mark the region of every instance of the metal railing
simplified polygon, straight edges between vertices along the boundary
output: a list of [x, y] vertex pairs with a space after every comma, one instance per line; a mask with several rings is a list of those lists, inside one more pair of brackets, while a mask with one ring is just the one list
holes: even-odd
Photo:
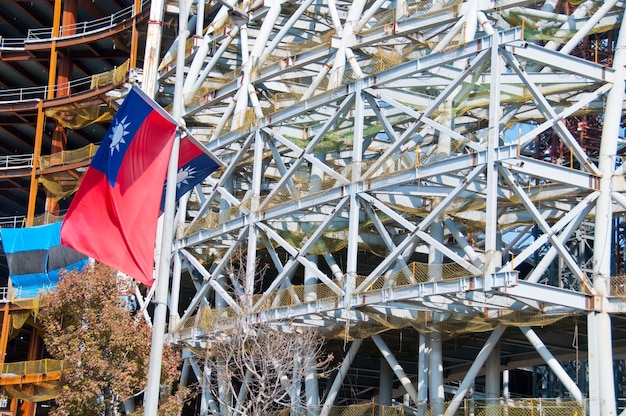
[[0, 287], [0, 302], [9, 302], [11, 299], [10, 292], [10, 288], [8, 287]]
[[[7, 102], [17, 102], [31, 100], [42, 100], [47, 98], [49, 89], [48, 86], [37, 86], [35, 87], [30, 87], [0, 90], [0, 101]], [[70, 81], [71, 82], [60, 84], [55, 85], [52, 89], [55, 93], [58, 91], [70, 91], [73, 93], [89, 90], [91, 86], [92, 76]]]
[[47, 359], [43, 359], [41, 360], [36, 360], [8, 363], [4, 363], [2, 367], [2, 375], [15, 375], [20, 376], [32, 374], [46, 374], [52, 372], [63, 371], [63, 360]]
[[[0, 49], [12, 49], [16, 50], [23, 49], [26, 43], [33, 43], [49, 41], [53, 39], [58, 40], [69, 39], [99, 32], [107, 30], [121, 23], [134, 16], [134, 4], [109, 16], [90, 21], [76, 23], [71, 25], [67, 25], [59, 27], [59, 33], [68, 32], [72, 34], [64, 36], [53, 36], [53, 28], [41, 28], [29, 29], [26, 38], [6, 38], [0, 37]], [[143, 0], [141, 4], [141, 10], [144, 10], [145, 6], [151, 1]]]
[[5, 170], [27, 168], [32, 168], [33, 164], [33, 154], [26, 154], [24, 155], [0, 155], [0, 170]]
[[25, 220], [25, 216], [23, 215], [19, 215], [21, 216], [4, 217], [0, 217], [0, 228], [21, 228], [23, 225]]
[[0, 50], [23, 50], [25, 45], [26, 39], [22, 38], [9, 38], [1, 37], [0, 35]]

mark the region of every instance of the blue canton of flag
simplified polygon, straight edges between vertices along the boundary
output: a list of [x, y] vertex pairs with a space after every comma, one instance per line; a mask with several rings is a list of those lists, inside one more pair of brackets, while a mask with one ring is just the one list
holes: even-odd
[[[177, 200], [217, 169], [220, 165], [216, 158], [210, 156], [194, 142], [185, 136], [180, 142], [180, 146], [178, 167], [176, 189], [176, 200]], [[164, 211], [165, 188], [165, 184], [161, 201], [161, 211]]]

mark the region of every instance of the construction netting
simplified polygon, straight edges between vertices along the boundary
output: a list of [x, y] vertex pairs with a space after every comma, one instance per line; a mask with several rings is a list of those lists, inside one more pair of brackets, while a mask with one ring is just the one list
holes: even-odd
[[[458, 416], [585, 416], [585, 406], [577, 402], [555, 399], [523, 398], [521, 399], [508, 400], [492, 404], [487, 404], [481, 401], [465, 400], [453, 415]], [[333, 406], [325, 410], [328, 416], [406, 416], [411, 415], [432, 416], [433, 410], [426, 404], [419, 407], [407, 406], [399, 404], [385, 406], [373, 402], [343, 406]], [[300, 415], [304, 416], [310, 414], [310, 408], [301, 412], [290, 409], [286, 409], [276, 414], [277, 416]], [[315, 414], [322, 414], [322, 409], [314, 411]], [[444, 407], [448, 409], [449, 403], [445, 403]]]
[[44, 402], [56, 398], [60, 391], [62, 385], [60, 381], [47, 381], [43, 383], [17, 384], [11, 385], [4, 388], [7, 395], [13, 397], [30, 402]]
[[33, 226], [43, 225], [62, 221], [64, 217], [63, 215], [55, 215], [50, 213], [47, 213], [34, 217], [33, 222]]
[[[501, 16], [510, 26], [523, 28], [524, 39], [549, 41], [557, 43], [565, 43], [579, 31], [570, 25], [562, 19], [562, 15], [555, 13], [550, 17], [538, 19], [537, 15], [527, 9], [521, 8], [515, 8], [501, 11]], [[613, 19], [602, 19], [589, 30], [589, 34], [605, 33], [615, 29], [619, 28], [619, 23]], [[570, 1], [569, 3], [576, 6], [583, 2], [581, 1]], [[602, 4], [597, 2], [593, 7], [596, 9]], [[589, 13], [594, 13], [596, 10], [590, 10]]]
[[[92, 124], [111, 120], [116, 109], [116, 106], [113, 98], [100, 96], [96, 99], [82, 100], [66, 105], [54, 107], [45, 110], [46, 116], [55, 119], [61, 126], [72, 129], [80, 129]], [[90, 89], [108, 86], [112, 87], [121, 85], [126, 81], [130, 66], [130, 62], [129, 60], [112, 70], [102, 73], [92, 75], [90, 82]]]
[[17, 362], [3, 364], [2, 368], [3, 375], [12, 375], [23, 376], [43, 374], [48, 374], [62, 371], [64, 367], [64, 361], [52, 359], [44, 359], [40, 360], [36, 360]]
[[[585, 415], [585, 405], [574, 401], [569, 401], [538, 399], [521, 399], [517, 400], [512, 400], [507, 403], [502, 404], [500, 403], [491, 405], [482, 403], [475, 407], [474, 414], [477, 416], [581, 416]], [[467, 415], [468, 405], [467, 403], [455, 413], [456, 416]]]
[[38, 182], [52, 195], [57, 198], [64, 198], [74, 194], [77, 190], [80, 184], [80, 179], [82, 178], [82, 174], [74, 171], [63, 171], [50, 174], [46, 174], [42, 175], [38, 178]]
[[86, 145], [88, 146], [73, 150], [66, 150], [49, 155], [40, 156], [39, 161], [39, 167], [43, 170], [57, 166], [72, 165], [83, 163], [88, 164], [98, 148], [98, 146], [94, 144]]
[[[358, 404], [347, 406], [331, 406], [328, 411], [328, 416], [396, 416], [413, 415], [413, 412], [405, 412], [404, 406], [398, 405], [390, 406], [381, 405], [374, 403], [367, 403], [363, 404]], [[309, 408], [301, 413], [293, 410], [294, 409], [286, 409], [275, 415], [278, 416], [291, 416], [298, 415], [307, 416], [313, 414], [320, 414], [322, 410], [310, 411], [313, 409]]]
[[63, 127], [71, 129], [80, 129], [89, 126], [90, 124], [111, 121], [114, 111], [110, 106], [100, 100], [85, 100], [63, 106], [54, 107], [45, 111], [46, 116], [54, 119]]
[[11, 302], [20, 308], [11, 311], [10, 316], [12, 327], [15, 329], [19, 329], [32, 317], [36, 318], [39, 312], [40, 308], [44, 306], [44, 297], [47, 292], [42, 289], [37, 295], [25, 298], [20, 296], [18, 292], [19, 288], [11, 288]]
[[106, 72], [93, 75], [91, 79], [91, 84], [90, 88], [92, 89], [108, 85], [121, 85], [125, 81], [129, 71], [130, 67], [130, 60], [128, 60], [112, 70]]
[[[55, 398], [58, 394], [61, 387], [60, 377], [64, 367], [63, 361], [51, 359], [44, 359], [21, 362], [7, 363], [3, 364], [2, 371], [2, 379], [8, 383], [3, 386], [5, 393], [12, 397], [32, 402], [37, 402], [46, 401]], [[15, 379], [15, 383], [10, 382]]]
[[626, 275], [620, 275], [618, 276], [612, 276], [610, 279], [610, 295], [618, 297], [626, 297]]
[[[51, 194], [58, 198], [64, 198], [75, 193], [78, 188], [81, 179], [85, 169], [89, 164], [98, 147], [97, 145], [91, 144], [79, 149], [63, 151], [49, 155], [41, 156], [39, 162], [42, 173], [38, 178], [39, 183]], [[46, 171], [52, 171], [47, 174]]]
[[[327, 338], [352, 339], [363, 339], [388, 330], [411, 327], [421, 332], [439, 332], [445, 339], [464, 333], [491, 331], [500, 325], [515, 326], [541, 326], [553, 324], [567, 315], [546, 315], [539, 311], [521, 311], [504, 309], [493, 315], [453, 314], [445, 320], [437, 319], [435, 310], [416, 310], [409, 316], [398, 317], [369, 308], [358, 309], [367, 316], [370, 320], [354, 322], [344, 327], [329, 327], [322, 330], [321, 335]], [[337, 289], [342, 287], [342, 281], [332, 281], [336, 284], [334, 289], [323, 283], [311, 285], [293, 285], [270, 293], [253, 295], [251, 302], [241, 298], [240, 306], [241, 310], [251, 310], [245, 306], [252, 305], [252, 311], [256, 313], [273, 309], [284, 308], [325, 300], [335, 300], [339, 302], [343, 296]], [[238, 312], [231, 308], [221, 308], [217, 309], [206, 306], [200, 308], [196, 314], [179, 323], [175, 331], [180, 333], [195, 329], [210, 333], [228, 332], [238, 324]], [[412, 286], [428, 281], [434, 265], [414, 262], [409, 264], [407, 269], [377, 279], [366, 289], [368, 295], [372, 295], [391, 286], [396, 289]], [[445, 281], [458, 281], [472, 277], [468, 271], [454, 262], [435, 266], [437, 273], [445, 277]], [[357, 276], [356, 287], [365, 280], [366, 276]]]
[[[473, 403], [469, 400], [465, 400], [454, 414], [456, 416], [552, 416], [584, 416], [586, 411], [586, 405], [573, 401], [554, 399], [530, 398], [519, 398], [493, 404], [488, 404], [481, 401], [476, 401]], [[429, 410], [424, 416], [428, 416], [432, 414]]]

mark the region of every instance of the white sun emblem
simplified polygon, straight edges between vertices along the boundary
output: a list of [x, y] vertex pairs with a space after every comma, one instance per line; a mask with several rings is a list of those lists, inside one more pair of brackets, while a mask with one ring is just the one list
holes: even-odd
[[129, 133], [126, 129], [130, 123], [126, 123], [127, 115], [120, 121], [116, 120], [116, 123], [112, 129], [112, 133], [110, 135], [111, 139], [110, 148], [110, 152], [112, 156], [116, 149], [119, 153], [120, 147], [119, 149], [120, 144], [125, 144], [124, 136], [125, 136]]
[[178, 190], [180, 188], [182, 184], [188, 185], [190, 183], [186, 180], [189, 179], [193, 179], [196, 172], [195, 168], [191, 166], [188, 166], [178, 171], [177, 176], [177, 181], [176, 181]]

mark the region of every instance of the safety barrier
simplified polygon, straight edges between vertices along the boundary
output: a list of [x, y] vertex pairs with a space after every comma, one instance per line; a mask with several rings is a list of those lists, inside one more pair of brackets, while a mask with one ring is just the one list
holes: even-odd
[[[41, 42], [47, 42], [53, 39], [58, 41], [87, 35], [105, 31], [110, 29], [124, 22], [135, 15], [134, 9], [135, 5], [132, 5], [108, 16], [90, 21], [80, 22], [59, 27], [58, 33], [72, 33], [65, 36], [54, 36], [52, 27], [29, 29], [26, 38], [6, 38], [0, 37], [0, 49], [11, 49], [16, 50], [23, 49], [26, 44]], [[149, 0], [143, 0], [141, 4], [141, 10], [143, 10], [149, 2]]]
[[0, 228], [18, 228], [23, 226], [25, 220], [25, 216], [21, 215], [22, 216], [0, 217]]
[[48, 374], [54, 372], [63, 371], [63, 361], [51, 359], [43, 359], [41, 360], [37, 360], [9, 363], [3, 363], [2, 378], [9, 376], [25, 376], [35, 374]]
[[0, 155], [0, 169], [16, 169], [29, 168], [33, 166], [33, 154], [25, 154], [23, 155]]
[[[0, 101], [8, 101], [13, 102], [31, 100], [43, 100], [47, 98], [50, 88], [47, 86], [37, 86], [15, 89], [8, 89], [0, 90]], [[69, 81], [71, 82], [56, 85], [51, 88], [55, 92], [60, 91], [65, 92], [70, 91], [74, 92], [79, 91], [89, 90], [91, 86], [93, 76], [92, 76]]]
[[[585, 416], [585, 407], [577, 402], [557, 399], [526, 398], [522, 399], [504, 401], [490, 405], [484, 402], [466, 400], [452, 415], [456, 416]], [[387, 406], [372, 402], [344, 406], [333, 406], [326, 410], [308, 408], [299, 412], [292, 409], [285, 409], [275, 414], [277, 416], [285, 416], [292, 415], [305, 416], [318, 415], [323, 413], [331, 416], [433, 416], [432, 408], [426, 404], [418, 408], [396, 404]], [[449, 403], [445, 403], [443, 407], [448, 408]]]

